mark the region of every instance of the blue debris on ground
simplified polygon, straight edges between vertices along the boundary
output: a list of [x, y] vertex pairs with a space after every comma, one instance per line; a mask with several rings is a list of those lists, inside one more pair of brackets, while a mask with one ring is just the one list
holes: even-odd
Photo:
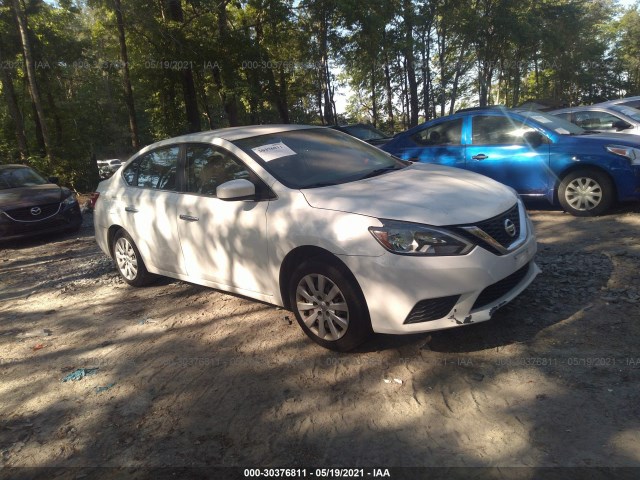
[[116, 384], [114, 383], [110, 383], [109, 385], [96, 387], [96, 393], [101, 393], [108, 390], [114, 386]]
[[80, 368], [70, 373], [63, 378], [61, 382], [74, 381], [78, 381], [87, 376], [94, 375], [96, 374], [99, 368], [97, 367], [95, 368]]

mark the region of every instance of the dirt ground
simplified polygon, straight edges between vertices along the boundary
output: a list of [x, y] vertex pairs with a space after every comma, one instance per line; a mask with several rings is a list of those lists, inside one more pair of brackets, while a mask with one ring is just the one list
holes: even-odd
[[[577, 218], [535, 205], [531, 209], [539, 240], [538, 263], [543, 271], [527, 291], [485, 323], [429, 334], [398, 337], [378, 335], [354, 353], [335, 354], [307, 340], [289, 311], [182, 282], [164, 279], [152, 286], [135, 290], [120, 280], [112, 264], [95, 246], [91, 214], [87, 214], [81, 232], [0, 246], [0, 467], [207, 467], [216, 466], [269, 467], [459, 467], [640, 467], [640, 207], [628, 205], [600, 218]], [[96, 369], [80, 380], [63, 382], [63, 377], [79, 368]]]

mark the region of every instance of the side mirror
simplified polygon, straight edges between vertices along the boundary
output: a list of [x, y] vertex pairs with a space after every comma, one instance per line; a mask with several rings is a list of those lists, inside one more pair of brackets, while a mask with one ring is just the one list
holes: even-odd
[[59, 177], [53, 176], [50, 177], [49, 176], [47, 180], [51, 183], [56, 184], [58, 184], [59, 180]]
[[523, 136], [523, 140], [529, 145], [534, 148], [538, 147], [545, 142], [545, 137], [540, 133], [536, 131], [527, 131]]
[[222, 200], [243, 200], [255, 196], [255, 185], [246, 179], [238, 179], [232, 180], [223, 183], [216, 188], [216, 197]]
[[616, 131], [620, 131], [628, 129], [632, 127], [632, 125], [627, 122], [623, 120], [619, 120], [615, 122], [614, 121], [613, 126], [616, 130]]

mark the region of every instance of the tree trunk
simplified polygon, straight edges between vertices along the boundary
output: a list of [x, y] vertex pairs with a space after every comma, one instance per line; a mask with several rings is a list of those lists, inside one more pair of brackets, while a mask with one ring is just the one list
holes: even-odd
[[[17, 145], [21, 161], [25, 162], [29, 154], [27, 141], [24, 126], [23, 116], [19, 108], [10, 72], [7, 68], [0, 68], [0, 84], [6, 100], [9, 112], [13, 121]], [[0, 64], [4, 64], [4, 56], [0, 46]]]
[[371, 76], [370, 83], [371, 89], [372, 111], [372, 123], [374, 127], [377, 127], [378, 119], [378, 106], [376, 93], [375, 70], [375, 62], [372, 62], [371, 69]]
[[132, 146], [135, 151], [139, 150], [140, 146], [137, 122], [134, 100], [130, 78], [129, 66], [124, 23], [122, 13], [121, 0], [114, 0], [114, 9], [118, 31], [121, 61], [123, 62], [123, 74], [122, 81], [124, 90], [125, 98], [129, 119], [129, 126]]
[[391, 133], [395, 132], [394, 118], [393, 107], [393, 93], [391, 85], [391, 80], [389, 64], [388, 46], [386, 40], [386, 30], [387, 29], [383, 30], [384, 52], [384, 75], [385, 81], [386, 103], [387, 114], [388, 118], [389, 126]]
[[29, 85], [29, 89], [40, 126], [45, 152], [45, 157], [49, 164], [52, 160], [52, 156], [50, 140], [43, 108], [36, 80], [34, 62], [28, 35], [27, 19], [20, 4], [20, 0], [13, 0], [13, 5], [20, 34], [20, 38], [24, 56], [26, 68], [27, 78]]
[[331, 79], [329, 67], [328, 48], [328, 32], [329, 24], [326, 12], [323, 12], [320, 28], [320, 54], [321, 82], [322, 94], [324, 98], [323, 114], [325, 122], [328, 124], [335, 124], [336, 122], [333, 113], [331, 93]]
[[414, 14], [412, 0], [403, 0], [404, 19], [405, 31], [405, 43], [404, 54], [406, 61], [406, 68], [409, 90], [410, 122], [410, 127], [417, 126], [419, 117], [419, 104], [415, 68], [413, 28], [413, 18]]
[[[196, 91], [194, 83], [193, 74], [191, 66], [187, 66], [180, 71], [180, 73], [187, 126], [188, 132], [199, 132], [201, 129], [199, 112]], [[170, 20], [182, 23], [184, 23], [184, 15], [182, 7], [181, 0], [168, 0], [168, 12]], [[183, 38], [171, 37], [176, 48], [176, 52], [181, 57], [180, 62], [185, 61], [183, 56], [184, 52]]]
[[424, 31], [421, 37], [421, 47], [422, 77], [424, 118], [427, 122], [430, 118], [430, 78], [431, 74], [430, 67], [430, 41], [431, 27], [430, 27]]
[[460, 50], [458, 58], [456, 63], [451, 95], [451, 102], [449, 114], [453, 114], [455, 111], [455, 102], [457, 98], [457, 92], [459, 84], [459, 80], [462, 74], [462, 69], [465, 55], [467, 47], [467, 43], [466, 38], [462, 44]]

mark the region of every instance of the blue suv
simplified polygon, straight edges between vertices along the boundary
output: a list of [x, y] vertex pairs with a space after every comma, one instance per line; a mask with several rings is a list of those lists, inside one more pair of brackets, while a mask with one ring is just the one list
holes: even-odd
[[589, 216], [603, 214], [615, 201], [640, 200], [640, 136], [620, 134], [603, 134], [585, 130], [560, 118], [536, 111], [528, 111], [498, 107], [462, 109], [455, 114], [430, 121], [399, 134], [381, 148], [403, 159], [418, 162], [434, 163], [467, 169], [485, 175], [510, 186], [524, 197], [545, 197], [553, 204], [559, 202], [564, 210], [576, 216]]

